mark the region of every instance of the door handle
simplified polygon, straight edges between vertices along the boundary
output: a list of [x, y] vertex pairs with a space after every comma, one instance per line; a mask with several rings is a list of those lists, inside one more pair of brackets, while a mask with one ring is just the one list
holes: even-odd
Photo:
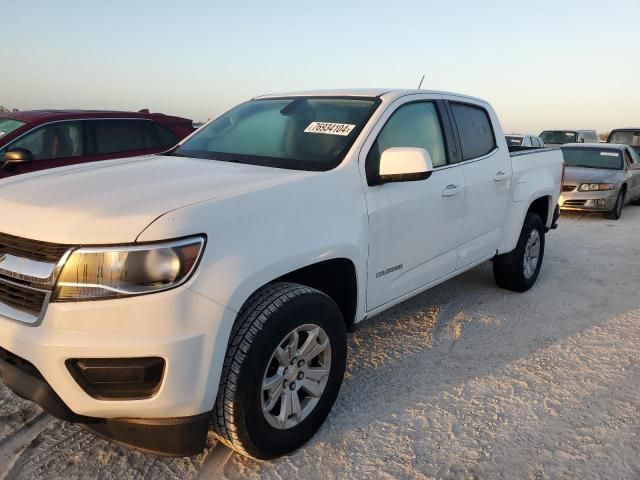
[[462, 191], [463, 187], [460, 185], [450, 184], [445, 187], [445, 188], [442, 192], [442, 196], [445, 197], [450, 197], [454, 196], [458, 194]]
[[494, 181], [497, 182], [501, 182], [507, 180], [509, 176], [505, 173], [502, 171], [498, 171], [494, 176]]

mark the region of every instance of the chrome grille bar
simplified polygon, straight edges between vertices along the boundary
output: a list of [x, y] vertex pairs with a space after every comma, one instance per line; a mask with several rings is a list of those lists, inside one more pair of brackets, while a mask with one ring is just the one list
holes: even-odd
[[42, 321], [52, 294], [58, 275], [72, 250], [70, 246], [24, 239], [0, 233], [0, 315], [19, 322], [34, 326]]

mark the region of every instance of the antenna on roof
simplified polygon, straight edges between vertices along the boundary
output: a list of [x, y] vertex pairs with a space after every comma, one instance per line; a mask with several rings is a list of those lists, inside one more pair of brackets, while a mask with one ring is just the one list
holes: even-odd
[[421, 87], [426, 75], [424, 74], [423, 74], [421, 79], [417, 88], [418, 90], [422, 88]]

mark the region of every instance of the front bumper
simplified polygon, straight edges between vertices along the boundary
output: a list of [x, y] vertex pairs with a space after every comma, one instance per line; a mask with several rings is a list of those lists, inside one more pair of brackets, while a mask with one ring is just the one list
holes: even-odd
[[[0, 347], [28, 368], [20, 369], [5, 360], [0, 366], [0, 375], [11, 389], [20, 395], [37, 403], [56, 417], [84, 424], [103, 435], [142, 450], [178, 455], [189, 454], [194, 448], [203, 446], [209, 413], [214, 405], [229, 334], [236, 313], [186, 288], [182, 287], [169, 291], [125, 299], [70, 303], [51, 303], [40, 326], [32, 327], [0, 316]], [[78, 383], [67, 368], [66, 361], [75, 358], [134, 358], [159, 357], [165, 360], [165, 371], [159, 388], [150, 398], [127, 400], [108, 400], [92, 398]], [[180, 442], [171, 444], [170, 439], [196, 434], [199, 443]], [[160, 449], [148, 441], [165, 437]]]
[[607, 191], [581, 192], [576, 191], [568, 192], [563, 192], [559, 200], [559, 205], [562, 210], [577, 211], [600, 212], [605, 212], [610, 211], [614, 208], [618, 193], [618, 190], [609, 190]]
[[81, 424], [103, 437], [134, 449], [148, 453], [172, 456], [192, 456], [202, 451], [206, 443], [206, 435], [211, 421], [208, 413], [182, 418], [154, 419], [104, 419], [88, 417], [76, 414], [70, 410], [33, 365], [8, 351], [0, 348], [0, 377], [8, 388], [21, 397], [36, 403], [49, 413], [62, 420]]

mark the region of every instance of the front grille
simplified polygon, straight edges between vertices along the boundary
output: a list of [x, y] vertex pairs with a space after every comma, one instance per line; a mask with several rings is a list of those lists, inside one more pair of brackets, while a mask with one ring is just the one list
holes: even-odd
[[65, 245], [26, 239], [6, 234], [0, 232], [0, 315], [30, 325], [36, 325], [42, 318], [54, 285], [58, 271], [57, 266], [70, 247]]
[[586, 202], [586, 200], [565, 200], [563, 205], [566, 206], [584, 206]]
[[576, 186], [577, 185], [563, 185], [562, 190], [564, 192], [571, 192], [575, 190]]
[[57, 263], [64, 254], [70, 247], [66, 245], [38, 241], [26, 239], [2, 233], [0, 233], [0, 253], [11, 253], [22, 257], [26, 257], [34, 260]]
[[12, 308], [37, 317], [39, 316], [47, 296], [47, 291], [32, 289], [0, 278], [0, 303], [10, 306]]

